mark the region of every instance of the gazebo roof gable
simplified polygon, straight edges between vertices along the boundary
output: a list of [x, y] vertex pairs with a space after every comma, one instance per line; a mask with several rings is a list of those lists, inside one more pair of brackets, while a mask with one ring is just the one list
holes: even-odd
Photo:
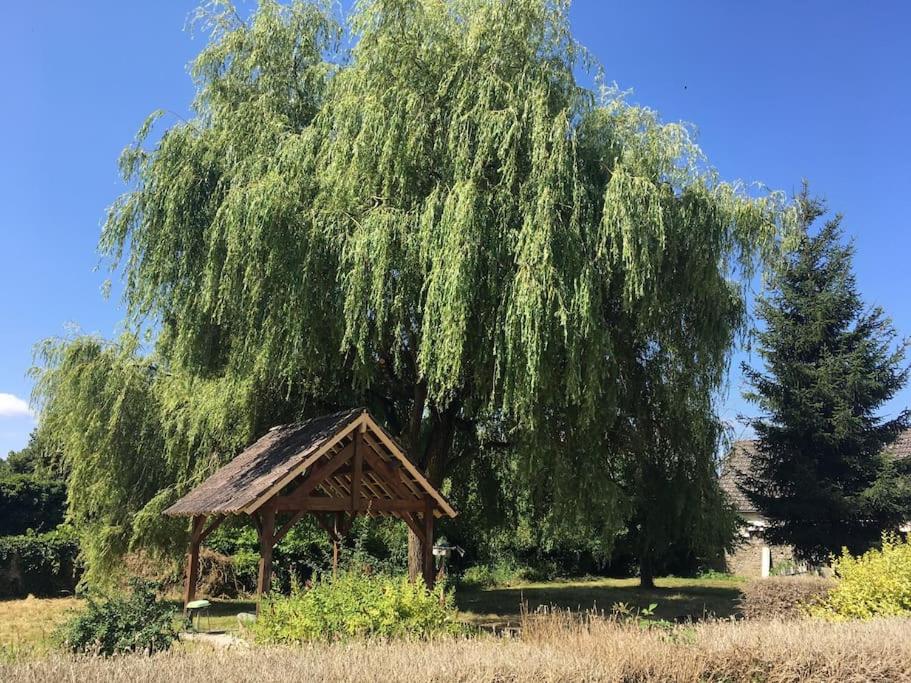
[[[299, 495], [305, 505], [328, 509], [357, 487], [363, 513], [397, 515], [427, 497], [432, 500], [435, 515], [455, 517], [456, 512], [442, 494], [434, 488], [409, 460], [402, 449], [364, 408], [357, 408], [319, 417], [300, 423], [275, 427], [166, 510], [165, 515], [188, 516], [211, 514], [252, 514], [269, 501], [291, 500], [289, 496], [281, 496], [297, 483], [298, 494], [314, 494], [309, 499]], [[361, 448], [363, 463], [356, 475], [347, 462], [356, 448]]]

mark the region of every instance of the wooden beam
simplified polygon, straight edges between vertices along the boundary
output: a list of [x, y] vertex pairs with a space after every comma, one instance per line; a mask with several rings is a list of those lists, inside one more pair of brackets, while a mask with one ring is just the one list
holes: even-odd
[[276, 511], [275, 504], [271, 501], [261, 508], [260, 554], [259, 572], [257, 586], [257, 613], [259, 610], [262, 596], [270, 591], [271, 587], [273, 542]]
[[336, 532], [332, 524], [327, 523], [322, 515], [314, 514], [313, 517], [317, 521], [318, 525], [326, 531], [330, 538], [330, 540], [335, 540], [336, 536]]
[[[348, 497], [343, 498], [329, 497], [312, 497], [301, 499], [289, 497], [280, 497], [275, 500], [276, 510], [280, 512], [287, 512], [304, 510], [309, 511], [334, 512], [354, 512], [352, 499]], [[365, 502], [359, 512], [401, 512], [405, 511], [416, 512], [423, 512], [425, 508], [425, 503], [419, 499], [408, 500], [386, 499], [380, 500], [372, 499]]]
[[303, 516], [307, 511], [306, 509], [302, 509], [295, 512], [292, 516], [274, 535], [272, 540], [273, 546], [276, 546], [293, 527]]
[[226, 515], [218, 515], [210, 524], [210, 525], [200, 532], [199, 541], [201, 543], [214, 531], [219, 527], [226, 518]]
[[356, 512], [361, 509], [361, 488], [363, 472], [363, 448], [361, 435], [363, 430], [363, 424], [354, 431], [353, 454], [353, 472], [351, 476], [351, 509]]
[[416, 500], [411, 492], [404, 483], [399, 475], [398, 468], [394, 467], [381, 458], [371, 447], [364, 449], [364, 456], [373, 471], [381, 475], [383, 483], [385, 483], [394, 490], [394, 493], [403, 499], [410, 500]]
[[354, 452], [353, 443], [345, 447], [329, 459], [328, 461], [317, 467], [310, 473], [306, 475], [304, 479], [297, 488], [286, 496], [278, 498], [292, 499], [305, 498], [334, 473], [353, 456]]
[[377, 459], [386, 466], [387, 470], [391, 471], [396, 473], [396, 480], [401, 481], [406, 491], [413, 496], [420, 496], [422, 491], [420, 486], [406, 477], [404, 479], [397, 474], [401, 469], [401, 464], [397, 458], [393, 456], [389, 463], [382, 457], [381, 452], [384, 447], [372, 439], [370, 432], [364, 432], [364, 440], [370, 447]]
[[205, 515], [197, 515], [192, 518], [191, 536], [187, 556], [187, 570], [185, 579], [184, 596], [184, 607], [195, 599], [196, 583], [198, 578], [200, 537], [205, 519]]
[[441, 511], [452, 518], [456, 517], [457, 513], [443, 496], [425, 478], [381, 426], [375, 422], [369, 414], [365, 413], [364, 418], [367, 426], [373, 434], [377, 436], [383, 444], [400, 462], [404, 468], [408, 471], [427, 493], [431, 495], [437, 502]]
[[406, 512], [401, 512], [398, 516], [402, 519], [422, 544], [425, 542], [425, 538], [424, 529], [414, 513]]

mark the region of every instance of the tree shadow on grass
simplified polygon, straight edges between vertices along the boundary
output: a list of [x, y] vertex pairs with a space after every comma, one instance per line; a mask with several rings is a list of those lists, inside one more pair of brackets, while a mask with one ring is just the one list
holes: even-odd
[[727, 618], [737, 616], [740, 591], [736, 584], [702, 585], [698, 583], [675, 585], [659, 585], [654, 589], [642, 589], [632, 585], [615, 585], [599, 582], [538, 584], [518, 587], [483, 589], [464, 589], [456, 593], [457, 605], [469, 621], [479, 624], [504, 622], [513, 623], [519, 619], [523, 603], [531, 613], [541, 606], [567, 610], [609, 612], [615, 604], [624, 603], [632, 609], [643, 610], [656, 603], [654, 618], [676, 621], [694, 621], [712, 617]]

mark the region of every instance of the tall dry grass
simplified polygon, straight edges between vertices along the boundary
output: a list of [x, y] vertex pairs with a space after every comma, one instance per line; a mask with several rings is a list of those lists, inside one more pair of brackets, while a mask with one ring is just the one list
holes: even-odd
[[461, 682], [652, 681], [765, 681], [771, 683], [805, 681], [911, 681], [911, 620], [882, 620], [836, 624], [811, 621], [718, 622], [686, 627], [644, 630], [635, 625], [554, 615], [528, 621], [520, 639], [500, 639], [490, 636], [425, 642], [316, 644], [299, 648], [269, 648], [241, 647], [217, 651], [207, 648], [181, 649], [153, 657], [131, 656], [109, 660], [56, 656], [0, 666], [0, 680], [33, 681], [60, 680], [85, 681], [164, 681], [187, 680], [254, 682], [285, 681]]

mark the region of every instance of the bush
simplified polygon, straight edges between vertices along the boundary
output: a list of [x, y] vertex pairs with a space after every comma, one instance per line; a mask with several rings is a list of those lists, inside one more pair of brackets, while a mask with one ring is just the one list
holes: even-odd
[[352, 637], [424, 638], [459, 631], [452, 595], [441, 587], [431, 591], [421, 582], [410, 583], [407, 578], [381, 575], [367, 576], [354, 571], [340, 573], [337, 578], [321, 578], [310, 588], [294, 590], [290, 596], [273, 597], [264, 602], [253, 630], [258, 642], [274, 644], [289, 644], [321, 639], [337, 640]]
[[756, 619], [773, 618], [780, 619], [795, 618], [807, 615], [811, 607], [823, 600], [833, 584], [830, 580], [813, 576], [797, 576], [795, 577], [773, 577], [750, 581], [743, 587], [740, 602], [741, 613], [748, 619]]
[[842, 555], [834, 561], [833, 568], [838, 579], [824, 602], [812, 610], [815, 615], [837, 620], [855, 618], [865, 619], [878, 616], [901, 616], [911, 614], [911, 542], [907, 539], [903, 541], [893, 534], [883, 534], [881, 549], [873, 549], [858, 557], [853, 557], [845, 548]]
[[30, 530], [37, 532], [53, 530], [63, 522], [66, 506], [66, 486], [61, 480], [53, 480], [32, 474], [6, 474], [0, 477], [0, 536], [7, 536], [24, 534]]
[[134, 578], [130, 597], [112, 597], [99, 601], [89, 598], [87, 608], [62, 626], [58, 634], [59, 639], [64, 648], [72, 652], [108, 656], [125, 653], [139, 653], [150, 654], [168, 649], [178, 636], [173, 624], [175, 609], [157, 598], [155, 584]]
[[79, 577], [80, 567], [77, 559], [79, 548], [74, 536], [64, 528], [48, 533], [0, 537], [0, 598], [21, 597], [31, 594], [38, 596], [57, 596], [73, 592]]
[[509, 562], [498, 562], [492, 565], [475, 565], [464, 570], [458, 579], [460, 585], [467, 586], [485, 588], [501, 586], [506, 587], [524, 583], [546, 581], [554, 579], [558, 573], [557, 568], [544, 566], [537, 568], [517, 565]]

